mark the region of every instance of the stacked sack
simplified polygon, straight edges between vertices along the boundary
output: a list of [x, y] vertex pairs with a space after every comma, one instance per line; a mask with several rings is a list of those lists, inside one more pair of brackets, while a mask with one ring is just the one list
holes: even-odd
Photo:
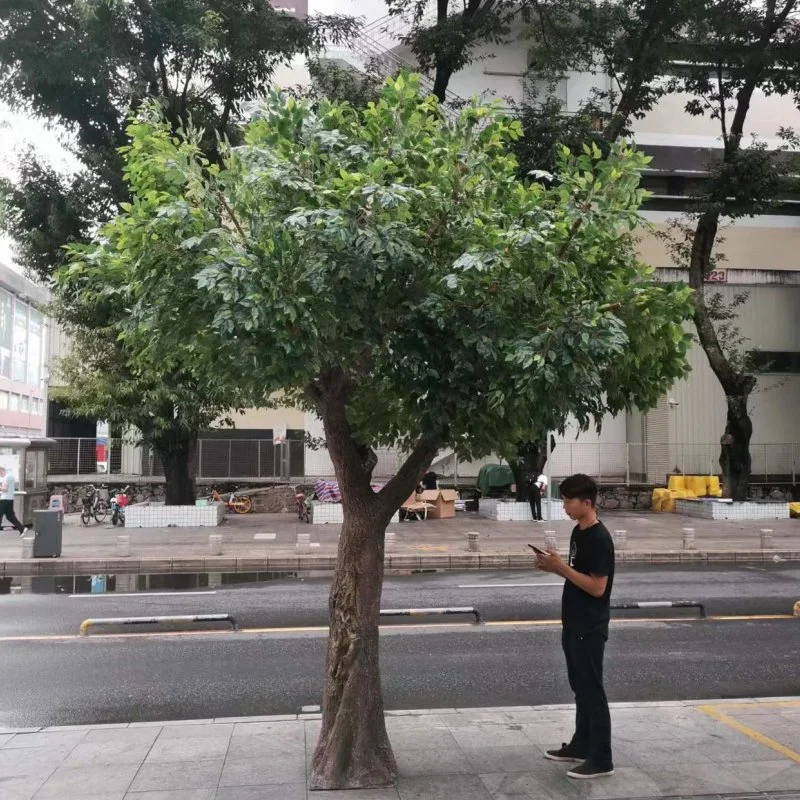
[[674, 475], [670, 476], [668, 488], [658, 488], [653, 491], [651, 508], [655, 512], [675, 513], [676, 508], [675, 500], [680, 499], [696, 499], [700, 497], [722, 497], [722, 492], [718, 476], [694, 476]]

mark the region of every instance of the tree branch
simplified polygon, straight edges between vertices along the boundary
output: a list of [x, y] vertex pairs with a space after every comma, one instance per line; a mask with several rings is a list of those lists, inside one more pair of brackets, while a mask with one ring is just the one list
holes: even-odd
[[400, 468], [397, 473], [377, 495], [379, 501], [387, 513], [393, 514], [410, 495], [415, 488], [424, 471], [430, 464], [440, 447], [440, 441], [434, 437], [425, 436], [420, 439], [412, 452]]

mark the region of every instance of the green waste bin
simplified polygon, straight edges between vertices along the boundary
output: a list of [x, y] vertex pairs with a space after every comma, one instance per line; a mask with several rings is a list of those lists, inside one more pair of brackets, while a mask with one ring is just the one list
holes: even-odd
[[57, 510], [34, 510], [34, 527], [33, 558], [60, 557], [62, 549], [63, 511]]

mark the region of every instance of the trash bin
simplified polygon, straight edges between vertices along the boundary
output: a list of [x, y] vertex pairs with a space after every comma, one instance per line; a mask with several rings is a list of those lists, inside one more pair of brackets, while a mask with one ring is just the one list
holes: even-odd
[[34, 529], [33, 558], [60, 557], [62, 548], [63, 511], [47, 510], [34, 510]]

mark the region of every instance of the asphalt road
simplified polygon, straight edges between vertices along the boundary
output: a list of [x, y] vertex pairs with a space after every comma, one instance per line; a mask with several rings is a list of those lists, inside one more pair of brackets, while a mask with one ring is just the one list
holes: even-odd
[[[0, 727], [219, 717], [299, 712], [302, 706], [318, 703], [323, 669], [326, 580], [282, 581], [255, 587], [216, 590], [216, 594], [149, 595], [88, 597], [25, 595], [0, 597]], [[383, 607], [477, 605], [490, 624], [483, 626], [434, 624], [421, 627], [391, 626], [384, 631], [381, 658], [387, 708], [494, 706], [570, 702], [556, 625], [535, 625], [528, 621], [557, 618], [560, 589], [550, 575], [507, 573], [451, 573], [387, 579]], [[800, 661], [800, 620], [690, 621], [693, 612], [686, 612], [686, 621], [672, 622], [622, 619], [613, 625], [607, 654], [609, 698], [615, 701], [791, 695], [797, 693], [797, 665]], [[619, 570], [614, 600], [695, 599], [707, 603], [709, 615], [787, 614], [800, 595], [800, 569], [774, 567], [682, 570], [641, 568]], [[80, 621], [87, 617], [224, 612], [236, 614], [243, 628], [321, 626], [312, 631], [278, 630], [267, 633], [217, 632], [187, 636], [93, 636], [86, 639], [73, 638]]]

